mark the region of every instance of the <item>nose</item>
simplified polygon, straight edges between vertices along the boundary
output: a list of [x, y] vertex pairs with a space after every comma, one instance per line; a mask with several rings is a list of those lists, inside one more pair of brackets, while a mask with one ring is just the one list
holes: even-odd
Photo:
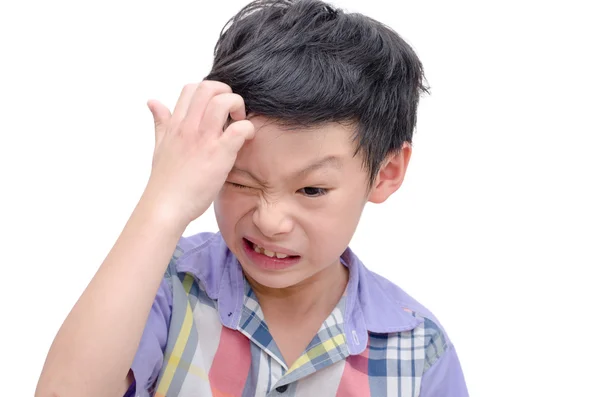
[[253, 214], [253, 222], [265, 237], [274, 237], [291, 232], [293, 227], [293, 221], [285, 212], [283, 203], [272, 202], [268, 202], [265, 200], [261, 200], [261, 203], [258, 205]]

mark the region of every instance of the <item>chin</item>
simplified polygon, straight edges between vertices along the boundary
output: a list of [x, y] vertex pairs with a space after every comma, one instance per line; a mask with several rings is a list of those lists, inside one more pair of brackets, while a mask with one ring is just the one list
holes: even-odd
[[256, 283], [266, 288], [279, 289], [283, 289], [291, 287], [302, 282], [302, 281], [308, 277], [303, 277], [298, 274], [293, 274], [290, 272], [272, 272], [254, 268], [252, 265], [249, 266], [240, 261], [243, 270], [246, 277], [251, 279]]

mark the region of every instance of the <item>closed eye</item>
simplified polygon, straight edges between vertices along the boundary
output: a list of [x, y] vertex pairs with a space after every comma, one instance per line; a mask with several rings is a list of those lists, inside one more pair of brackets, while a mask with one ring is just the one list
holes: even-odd
[[227, 183], [236, 188], [245, 189], [250, 189], [250, 187], [248, 186], [243, 185], [228, 181]]

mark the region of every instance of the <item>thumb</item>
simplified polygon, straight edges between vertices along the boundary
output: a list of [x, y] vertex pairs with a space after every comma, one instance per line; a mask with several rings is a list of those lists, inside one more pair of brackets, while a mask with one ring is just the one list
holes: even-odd
[[154, 100], [148, 100], [147, 105], [152, 114], [154, 120], [155, 128], [155, 143], [159, 144], [158, 143], [164, 134], [166, 130], [168, 122], [171, 117], [171, 113], [168, 108], [158, 101]]

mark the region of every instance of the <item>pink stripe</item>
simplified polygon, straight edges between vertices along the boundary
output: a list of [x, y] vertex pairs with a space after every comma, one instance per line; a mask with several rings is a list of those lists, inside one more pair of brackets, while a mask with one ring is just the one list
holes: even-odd
[[208, 375], [211, 388], [214, 397], [224, 397], [241, 396], [249, 373], [251, 363], [250, 344], [249, 339], [239, 332], [223, 326], [218, 348]]
[[361, 355], [349, 356], [346, 360], [344, 371], [342, 375], [339, 387], [337, 392], [336, 397], [346, 397], [353, 396], [370, 397], [369, 379], [368, 372], [368, 347]]

